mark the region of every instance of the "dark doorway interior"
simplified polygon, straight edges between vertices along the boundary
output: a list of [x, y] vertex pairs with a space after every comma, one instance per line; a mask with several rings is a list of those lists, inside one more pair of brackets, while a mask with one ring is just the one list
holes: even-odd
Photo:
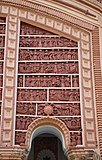
[[42, 134], [33, 139], [31, 149], [29, 154], [27, 160], [67, 160], [67, 159], [64, 155], [61, 142], [57, 137], [52, 134]]

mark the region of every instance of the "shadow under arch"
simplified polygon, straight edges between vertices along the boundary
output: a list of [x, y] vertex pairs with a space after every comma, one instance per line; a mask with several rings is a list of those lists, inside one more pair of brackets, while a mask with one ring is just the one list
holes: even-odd
[[31, 136], [29, 148], [30, 151], [31, 145], [31, 144], [34, 138], [40, 135], [45, 133], [50, 134], [52, 134], [59, 138], [62, 144], [63, 149], [65, 152], [66, 147], [65, 149], [65, 144], [63, 136], [61, 132], [56, 128], [52, 126], [40, 126], [42, 127], [38, 127], [35, 131], [34, 130]]
[[27, 146], [28, 152], [28, 154], [31, 148], [32, 140], [33, 142], [34, 138], [40, 135], [45, 133], [49, 134], [53, 134], [55, 136], [60, 140], [62, 144], [62, 148], [65, 154], [66, 154], [69, 148], [69, 131], [65, 124], [60, 120], [56, 118], [52, 117], [44, 117], [33, 121], [29, 126], [26, 134], [26, 140], [25, 145]]

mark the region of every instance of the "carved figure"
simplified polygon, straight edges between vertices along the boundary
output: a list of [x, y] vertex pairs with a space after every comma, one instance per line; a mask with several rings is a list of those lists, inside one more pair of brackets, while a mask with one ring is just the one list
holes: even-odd
[[22, 132], [16, 132], [15, 139], [16, 144], [23, 145], [25, 142], [25, 137], [26, 133]]
[[28, 112], [30, 115], [35, 114], [35, 106], [31, 103], [30, 102]]
[[46, 81], [47, 83], [47, 77], [45, 76], [44, 75], [41, 79], [41, 85], [42, 87], [46, 87], [47, 85]]
[[69, 118], [61, 118], [62, 121], [66, 124], [70, 131], [71, 129], [72, 131], [75, 130], [77, 131], [81, 129], [81, 118], [77, 117], [71, 117]]
[[71, 142], [72, 146], [76, 146], [77, 145], [77, 141], [76, 136], [73, 132], [71, 135]]
[[61, 67], [62, 71], [61, 72], [62, 74], [65, 73], [65, 63], [61, 63]]
[[71, 85], [71, 80], [70, 76], [66, 76], [68, 77], [65, 77], [64, 81], [65, 85], [65, 87], [70, 87]]
[[66, 61], [65, 68], [66, 73], [70, 73], [70, 65], [68, 64], [71, 64], [67, 62]]
[[40, 94], [40, 101], [46, 101], [47, 99], [47, 93], [45, 89], [41, 91]]
[[57, 75], [56, 79], [55, 84], [56, 87], [60, 87], [61, 86], [61, 82], [59, 77]]
[[1, 61], [0, 63], [0, 73], [4, 72], [3, 71], [3, 65]]
[[34, 94], [33, 90], [30, 90], [29, 93], [29, 99], [30, 101], [34, 101]]
[[29, 97], [29, 90], [26, 89], [22, 89], [23, 100], [26, 101], [28, 101]]
[[77, 140], [77, 145], [81, 145], [82, 143], [82, 137], [81, 133], [78, 133]]
[[78, 73], [78, 63], [74, 62], [75, 63], [70, 63], [70, 73], [74, 73], [74, 74]]
[[1, 24], [0, 25], [0, 34], [5, 34], [5, 25]]
[[50, 100], [55, 101], [57, 100], [57, 94], [55, 90], [50, 90]]
[[38, 86], [36, 84], [37, 80], [35, 76], [32, 76], [30, 79], [30, 85], [31, 87]]
[[78, 51], [77, 50], [73, 50], [72, 53], [72, 59], [74, 60], [78, 60]]
[[22, 103], [18, 103], [17, 105], [17, 109], [16, 110], [17, 114], [27, 114], [28, 109], [27, 105]]
[[78, 76], [74, 75], [72, 80], [73, 82], [73, 87], [78, 87], [79, 85], [79, 81]]
[[[19, 63], [18, 68], [18, 72], [20, 73], [24, 73], [25, 72], [25, 68], [24, 63]], [[26, 64], [25, 63], [25, 65], [26, 65]]]
[[18, 116], [20, 117], [17, 117], [16, 124], [16, 128], [20, 130], [26, 130], [28, 126], [32, 121], [32, 118], [24, 116], [22, 117]]
[[71, 144], [72, 146], [81, 145], [82, 143], [82, 136], [81, 132], [71, 132], [70, 135]]
[[40, 91], [38, 90], [36, 90], [36, 94], [35, 99], [36, 101], [40, 101]]
[[4, 49], [0, 49], [0, 60], [3, 60], [4, 58]]
[[74, 97], [75, 101], [79, 101], [80, 99], [80, 95], [79, 90], [76, 89], [74, 92]]
[[23, 87], [23, 77], [21, 76], [19, 76], [18, 81], [18, 87]]
[[5, 36], [4, 38], [4, 36], [0, 36], [0, 47], [4, 47]]
[[52, 76], [48, 76], [47, 81], [48, 86], [51, 87], [52, 87], [53, 81], [52, 80]]
[[30, 77], [28, 76], [26, 76], [25, 82], [25, 86], [28, 87], [30, 86]]
[[72, 59], [72, 52], [70, 48], [67, 53], [67, 57], [69, 61], [70, 60]]
[[17, 97], [18, 101], [22, 101], [23, 99], [23, 95], [24, 97], [22, 90], [21, 89], [19, 90], [18, 91]]
[[2, 87], [2, 76], [0, 74], [0, 87]]

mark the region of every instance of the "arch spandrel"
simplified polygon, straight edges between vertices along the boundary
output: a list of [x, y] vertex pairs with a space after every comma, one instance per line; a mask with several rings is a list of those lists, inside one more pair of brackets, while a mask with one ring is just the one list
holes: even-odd
[[40, 127], [49, 126], [53, 128], [53, 127], [57, 129], [62, 135], [64, 140], [65, 148], [66, 152], [70, 145], [70, 142], [69, 131], [68, 129], [64, 123], [60, 120], [56, 118], [50, 117], [43, 117], [45, 118], [40, 118], [36, 120], [33, 121], [29, 126], [27, 131], [25, 140], [25, 144], [28, 150], [30, 144], [30, 140], [33, 132], [34, 135], [34, 130], [35, 130]]

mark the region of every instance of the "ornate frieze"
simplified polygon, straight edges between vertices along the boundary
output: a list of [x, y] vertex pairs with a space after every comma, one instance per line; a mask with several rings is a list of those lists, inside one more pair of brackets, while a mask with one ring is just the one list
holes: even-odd
[[[14, 97], [12, 96], [16, 95], [16, 91], [12, 88], [17, 77], [13, 77], [17, 70], [13, 68], [16, 66], [17, 55], [19, 56], [18, 60], [18, 72], [17, 95], [17, 101], [16, 120], [24, 116], [29, 119], [24, 120], [31, 123], [33, 119], [30, 121], [31, 118], [36, 116], [36, 118], [44, 115], [43, 111], [43, 107], [54, 102], [53, 109], [53, 116], [58, 116], [62, 117], [65, 113], [65, 119], [67, 118], [78, 119], [82, 122], [82, 126], [78, 125], [79, 129], [83, 128], [82, 133], [84, 138], [81, 143], [89, 146], [93, 144], [95, 146], [95, 128], [93, 125], [93, 130], [89, 131], [92, 126], [88, 125], [87, 128], [88, 121], [87, 117], [91, 117], [94, 124], [93, 99], [92, 82], [91, 59], [90, 40], [90, 36], [89, 32], [83, 31], [71, 25], [68, 25], [59, 21], [57, 21], [51, 17], [50, 18], [36, 13], [26, 11], [12, 7], [5, 6], [2, 6], [1, 12], [6, 14], [10, 12], [8, 25], [9, 31], [8, 45], [6, 73], [7, 77], [6, 78], [5, 86], [7, 86], [6, 90], [4, 94], [6, 95], [4, 106], [5, 106], [5, 119], [8, 117], [12, 119], [12, 116], [15, 112]], [[20, 38], [20, 43], [16, 53], [16, 46], [18, 43], [17, 35], [19, 32], [17, 29], [19, 28], [18, 23], [18, 17], [24, 19], [29, 20], [33, 25], [29, 25], [25, 23], [21, 22]], [[3, 143], [10, 141], [11, 133], [14, 133], [14, 128], [11, 128], [11, 132], [9, 131], [10, 125], [5, 131], [2, 123], [2, 129], [5, 133], [3, 135]], [[34, 26], [33, 21], [32, 20], [39, 24], [49, 27], [49, 31], [44, 30]], [[25, 133], [29, 126], [21, 128], [17, 127], [15, 132], [23, 132], [25, 128]], [[66, 34], [67, 39], [54, 33], [57, 31], [61, 33]], [[28, 107], [27, 111], [23, 112], [23, 107], [25, 107], [27, 102]], [[88, 28], [93, 29], [93, 25], [86, 24]], [[20, 111], [18, 104], [24, 104]], [[73, 106], [78, 106], [78, 109], [74, 112]], [[90, 136], [92, 132], [93, 138], [90, 143]], [[62, 107], [58, 109], [58, 103]], [[31, 109], [30, 104], [34, 106]], [[78, 134], [79, 130], [75, 129]], [[67, 37], [70, 35], [70, 39]], [[45, 106], [41, 106], [42, 103]], [[68, 108], [68, 114], [66, 112]], [[68, 106], [70, 103], [71, 107]], [[51, 28], [53, 29], [51, 33]], [[63, 111], [65, 106], [65, 111]], [[22, 123], [22, 120], [19, 121]], [[56, 95], [54, 98], [54, 94]]]
[[46, 48], [46, 50], [42, 48], [40, 49], [20, 49], [19, 52], [19, 61], [23, 61], [26, 60], [24, 61], [28, 60], [26, 61], [30, 60], [28, 61], [37, 60], [78, 60], [78, 49], [64, 49], [58, 48], [60, 49], [52, 48], [53, 49], [49, 48], [51, 49], [47, 48], [49, 49]]

